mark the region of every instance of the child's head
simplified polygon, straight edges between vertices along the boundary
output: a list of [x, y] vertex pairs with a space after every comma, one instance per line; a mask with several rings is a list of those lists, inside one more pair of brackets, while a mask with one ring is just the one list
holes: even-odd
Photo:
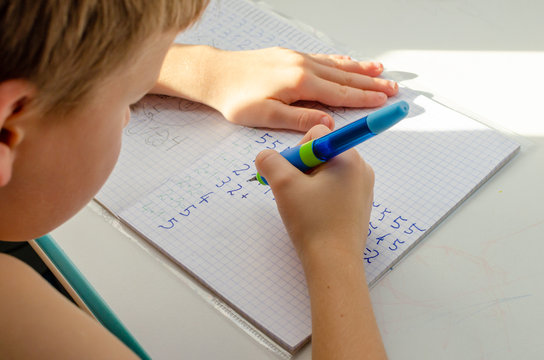
[[92, 0], [82, 1], [60, 0], [0, 0], [0, 162], [0, 240], [26, 240], [45, 233], [65, 220], [87, 202], [101, 186], [112, 169], [118, 155], [122, 128], [128, 120], [128, 106], [138, 100], [154, 85], [164, 57], [176, 33], [189, 25], [201, 12], [208, 1], [202, 0]]

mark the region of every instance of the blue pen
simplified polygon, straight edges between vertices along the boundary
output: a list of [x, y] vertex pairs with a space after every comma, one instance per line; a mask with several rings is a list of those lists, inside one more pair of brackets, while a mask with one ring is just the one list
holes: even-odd
[[[349, 149], [386, 130], [394, 125], [404, 118], [408, 114], [409, 108], [408, 102], [400, 101], [399, 102], [383, 108], [330, 133], [320, 138], [312, 140], [304, 144], [284, 150], [280, 154], [286, 158], [289, 162], [303, 172], [305, 172], [329, 160], [335, 156]], [[264, 185], [268, 185], [267, 180], [258, 173], [256, 176], [248, 181], [258, 181]]]

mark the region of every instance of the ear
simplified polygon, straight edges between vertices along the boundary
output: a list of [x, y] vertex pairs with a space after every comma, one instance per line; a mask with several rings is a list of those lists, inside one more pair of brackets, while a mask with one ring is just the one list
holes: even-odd
[[0, 187], [5, 186], [10, 180], [12, 172], [15, 150], [22, 140], [24, 135], [24, 132], [18, 121], [27, 110], [29, 100], [35, 95], [35, 87], [28, 81], [18, 79], [14, 79], [0, 82]]

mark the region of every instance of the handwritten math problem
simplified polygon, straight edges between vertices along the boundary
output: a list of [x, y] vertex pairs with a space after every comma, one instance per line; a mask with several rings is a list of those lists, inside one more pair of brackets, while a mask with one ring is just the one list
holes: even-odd
[[[163, 190], [155, 193], [154, 198], [159, 200], [155, 207], [159, 209], [164, 209], [163, 205], [173, 208], [176, 212], [166, 220], [165, 224], [158, 224], [159, 228], [169, 230], [174, 228], [183, 219], [198, 214], [198, 209], [211, 203], [217, 198], [221, 196], [235, 200], [248, 200], [253, 193], [261, 193], [273, 199], [270, 187], [259, 186], [255, 183], [248, 183], [247, 180], [256, 174], [253, 160], [249, 160], [261, 150], [266, 149], [276, 149], [284, 143], [269, 133], [248, 128], [244, 131], [246, 137], [255, 137], [246, 144], [238, 138], [230, 144], [231, 151], [235, 150], [242, 159], [247, 158], [246, 161], [227, 156], [225, 152], [221, 152], [209, 157], [209, 160], [200, 162], [185, 174], [171, 179]], [[162, 210], [154, 210], [149, 202], [142, 202], [142, 211], [157, 215], [157, 220], [166, 213]]]
[[[256, 172], [252, 158], [262, 149], [273, 149], [280, 151], [286, 148], [287, 143], [276, 134], [261, 130], [246, 128], [243, 135], [222, 146], [228, 146], [231, 152], [237, 152], [237, 157], [228, 156], [226, 151], [215, 152], [181, 175], [173, 178], [164, 186], [153, 194], [154, 201], [141, 201], [141, 211], [154, 215], [156, 228], [167, 231], [190, 226], [191, 218], [200, 216], [202, 209], [215, 206], [217, 202], [223, 202], [223, 207], [230, 206], [234, 208], [242, 206], [234, 203], [251, 201], [255, 196], [257, 202], [274, 198], [270, 187], [261, 185], [255, 182], [247, 182]], [[362, 259], [368, 267], [387, 253], [402, 250], [406, 242], [405, 237], [413, 234], [414, 237], [427, 230], [424, 227], [395, 212], [394, 210], [374, 201], [372, 214], [367, 236], [368, 238]], [[166, 212], [165, 207], [172, 209]]]
[[408, 219], [396, 214], [393, 210], [386, 207], [373, 201], [371, 219], [369, 223], [369, 228], [367, 236], [367, 243], [363, 254], [363, 258], [366, 264], [371, 264], [382, 254], [387, 251], [394, 252], [402, 250], [407, 241], [403, 238], [407, 235], [415, 234], [416, 237], [427, 230], [419, 226], [414, 222], [410, 224]]
[[[141, 139], [146, 146], [150, 146], [159, 150], [167, 152], [184, 142], [189, 140], [187, 128], [197, 121], [204, 121], [213, 114], [212, 110], [198, 103], [179, 98], [174, 98], [166, 96], [154, 95], [147, 100], [138, 102], [132, 109], [133, 117], [138, 117], [130, 122], [124, 132], [126, 136]], [[184, 122], [176, 121], [171, 121], [168, 115], [174, 113], [185, 118]]]

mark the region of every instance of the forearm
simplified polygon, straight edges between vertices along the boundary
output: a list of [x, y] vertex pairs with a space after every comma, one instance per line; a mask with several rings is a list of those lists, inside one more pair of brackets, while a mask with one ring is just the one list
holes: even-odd
[[362, 261], [356, 254], [316, 249], [311, 253], [304, 255], [303, 264], [306, 274], [311, 301], [312, 315], [312, 350], [314, 359], [385, 359], [386, 355], [372, 309]]
[[179, 97], [205, 103], [208, 98], [214, 76], [213, 61], [214, 57], [220, 50], [208, 46], [194, 45], [184, 45], [176, 44], [171, 47], [166, 56], [156, 85], [151, 89], [150, 93]]

